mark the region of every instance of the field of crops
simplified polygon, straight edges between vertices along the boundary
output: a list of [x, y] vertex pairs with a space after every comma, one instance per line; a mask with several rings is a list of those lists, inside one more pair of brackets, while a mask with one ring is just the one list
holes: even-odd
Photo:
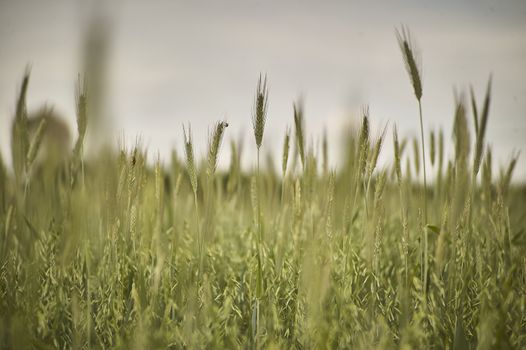
[[[206, 160], [195, 158], [192, 134], [207, 132], [186, 127], [173, 133], [184, 140], [184, 148], [169, 161], [149, 160], [142, 144], [116, 150], [108, 148], [88, 158], [82, 146], [90, 123], [89, 92], [81, 79], [76, 90], [78, 136], [72, 150], [63, 154], [46, 144], [46, 118], [29, 128], [25, 94], [31, 93], [28, 71], [21, 84], [12, 127], [12, 170], [0, 158], [0, 348], [120, 348], [125, 349], [190, 348], [408, 348], [495, 349], [526, 348], [526, 188], [511, 181], [518, 153], [496, 174], [485, 135], [491, 100], [491, 78], [485, 95], [457, 99], [452, 135], [426, 129], [420, 71], [408, 33], [402, 29], [398, 38], [411, 83], [406, 90], [415, 95], [414, 128], [422, 132], [416, 140], [397, 136], [396, 126], [389, 126], [377, 135], [370, 131], [370, 113], [364, 108], [360, 129], [347, 132], [344, 162], [336, 169], [329, 168], [327, 139], [317, 148], [308, 144], [301, 102], [295, 104], [291, 118], [293, 130], [284, 130], [282, 159], [259, 159], [265, 149], [264, 132], [273, 115], [267, 115], [268, 94], [266, 77], [259, 77], [251, 116], [257, 152], [249, 169], [241, 164], [242, 144], [223, 142], [229, 124], [220, 121], [211, 129]], [[392, 135], [394, 153], [386, 155], [390, 162], [380, 167], [378, 159], [388, 134]], [[231, 147], [229, 169], [216, 169], [221, 147]], [[453, 145], [451, 154], [445, 154], [445, 142]]]

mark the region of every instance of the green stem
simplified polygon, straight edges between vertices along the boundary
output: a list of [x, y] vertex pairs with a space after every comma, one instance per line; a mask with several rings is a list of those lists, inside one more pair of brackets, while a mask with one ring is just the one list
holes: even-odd
[[257, 205], [256, 221], [257, 239], [257, 252], [258, 272], [257, 276], [256, 297], [256, 319], [255, 348], [258, 349], [259, 348], [258, 344], [259, 332], [260, 314], [259, 305], [261, 296], [262, 280], [261, 252], [261, 239], [260, 206], [260, 193], [259, 189], [260, 173], [260, 150], [258, 146], [257, 153], [257, 171], [256, 175]]
[[421, 135], [422, 157], [423, 166], [424, 188], [424, 219], [424, 223], [427, 224], [427, 182], [426, 167], [425, 152], [425, 148], [424, 131], [423, 124], [422, 109], [421, 102], [422, 101], [418, 100], [419, 109], [420, 127]]
[[203, 259], [202, 256], [203, 254], [202, 249], [203, 251], [202, 234], [200, 229], [199, 216], [198, 207], [197, 196], [197, 192], [194, 192], [194, 196], [195, 216], [196, 223], [197, 237], [198, 254], [199, 260], [199, 268], [198, 272], [200, 278], [202, 275], [202, 263]]
[[424, 184], [423, 199], [424, 225], [424, 250], [423, 254], [424, 262], [424, 267], [423, 282], [424, 294], [426, 294], [427, 289], [426, 287], [428, 275], [428, 234], [427, 230], [425, 226], [427, 223], [427, 179], [426, 172], [425, 149], [424, 130], [423, 125], [422, 110], [421, 101], [419, 98], [418, 103], [419, 109], [420, 127], [421, 135], [422, 157], [423, 170]]

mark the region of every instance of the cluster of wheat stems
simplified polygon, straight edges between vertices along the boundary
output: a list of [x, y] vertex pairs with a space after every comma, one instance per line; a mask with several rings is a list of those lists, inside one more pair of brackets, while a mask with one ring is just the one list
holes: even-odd
[[[452, 140], [455, 152], [449, 158], [444, 152], [445, 136], [441, 130], [430, 130], [426, 143], [422, 109], [422, 82], [418, 56], [408, 30], [402, 27], [397, 36], [419, 107], [420, 140], [400, 137], [396, 125], [392, 128], [394, 153], [385, 166], [378, 161], [386, 140], [387, 126], [371, 138], [371, 115], [364, 107], [359, 130], [348, 130], [342, 164], [336, 169], [330, 169], [327, 134], [323, 136], [320, 149], [308, 144], [302, 102], [292, 104], [293, 128], [285, 130], [280, 172], [275, 171], [272, 156], [260, 167], [260, 152], [265, 150], [264, 138], [269, 98], [267, 77], [258, 77], [252, 115], [257, 155], [253, 170], [241, 170], [242, 142], [232, 141], [230, 166], [224, 170], [216, 169], [228, 123], [220, 121], [210, 131], [206, 159], [196, 158], [190, 125], [183, 126], [184, 156], [182, 160], [175, 150], [167, 165], [158, 158], [149, 164], [146, 151], [139, 143], [130, 148], [106, 149], [85, 161], [83, 147], [90, 120], [88, 85], [79, 77], [76, 95], [78, 136], [71, 154], [58, 163], [36, 160], [48, 127], [44, 118], [36, 130], [29, 132], [26, 102], [30, 73], [25, 73], [18, 97], [12, 131], [13, 173], [0, 161], [0, 348], [368, 348], [428, 348], [481, 349], [526, 347], [526, 245], [525, 188], [510, 182], [518, 154], [497, 174], [493, 174], [492, 153], [485, 140], [491, 97], [491, 78], [480, 111], [472, 88], [468, 105], [462, 97], [456, 98]], [[473, 128], [467, 121], [471, 109]], [[417, 180], [422, 170], [423, 185]]]

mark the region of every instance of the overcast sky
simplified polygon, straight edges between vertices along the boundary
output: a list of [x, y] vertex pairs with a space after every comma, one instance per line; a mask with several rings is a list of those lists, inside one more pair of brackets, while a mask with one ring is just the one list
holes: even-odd
[[[267, 73], [270, 87], [267, 128], [262, 148], [278, 152], [286, 125], [292, 126], [292, 102], [302, 95], [305, 105], [307, 129], [315, 144], [326, 126], [331, 146], [336, 148], [342, 128], [358, 118], [363, 105], [369, 104], [373, 126], [379, 128], [387, 122], [397, 124], [401, 134], [408, 136], [418, 135], [418, 111], [393, 30], [403, 24], [409, 27], [421, 52], [423, 68], [423, 109], [426, 129], [443, 127], [449, 140], [454, 110], [453, 90], [464, 91], [472, 84], [481, 105], [488, 76], [493, 73], [493, 95], [487, 137], [494, 150], [494, 158], [504, 163], [514, 149], [526, 152], [526, 0], [471, 1], [467, 0], [447, 1], [172, 1], [127, 1], [115, 2], [103, 11], [109, 21], [108, 40], [111, 44], [108, 63], [109, 71], [108, 111], [112, 115], [115, 134], [125, 134], [130, 141], [140, 134], [152, 155], [157, 151], [165, 158], [173, 146], [182, 149], [182, 123], [190, 121], [199, 150], [203, 152], [207, 137], [207, 127], [220, 119], [228, 119], [227, 139], [245, 133], [246, 166], [254, 160], [247, 155], [255, 150], [251, 128], [251, 114], [254, 90], [260, 72]], [[83, 2], [51, 0], [46, 1], [0, 0], [0, 145], [4, 158], [11, 159], [8, 151], [10, 127], [16, 93], [26, 64], [31, 62], [32, 72], [28, 98], [29, 109], [33, 110], [46, 102], [66, 117], [74, 131], [74, 83], [81, 66], [81, 53], [83, 33], [92, 8]], [[522, 154], [517, 169], [517, 176], [526, 180], [526, 154]], [[228, 147], [224, 147], [220, 158], [228, 160]], [[332, 153], [331, 163], [337, 165], [336, 153]], [[392, 157], [388, 146], [386, 159]]]

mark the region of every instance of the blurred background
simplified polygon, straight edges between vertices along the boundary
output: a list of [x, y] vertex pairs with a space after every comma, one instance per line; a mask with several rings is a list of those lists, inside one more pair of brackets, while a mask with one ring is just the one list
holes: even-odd
[[[493, 92], [486, 140], [492, 145], [497, 165], [508, 160], [512, 150], [526, 150], [526, 0], [480, 1], [331, 1], [129, 1], [95, 2], [51, 0], [47, 1], [0, 0], [0, 146], [3, 157], [9, 163], [10, 127], [15, 108], [15, 101], [25, 67], [32, 66], [27, 105], [31, 114], [47, 103], [70, 127], [73, 138], [76, 134], [74, 88], [79, 72], [89, 71], [95, 78], [90, 82], [97, 85], [96, 118], [106, 121], [89, 136], [115, 145], [122, 137], [131, 146], [139, 136], [153, 159], [157, 151], [167, 163], [172, 148], [182, 152], [182, 123], [191, 122], [198, 154], [204, 154], [209, 128], [220, 118], [229, 121], [226, 138], [244, 139], [244, 167], [252, 167], [255, 161], [255, 147], [251, 127], [251, 111], [259, 73], [268, 74], [269, 92], [268, 120], [262, 151], [280, 154], [285, 127], [293, 126], [292, 103], [301, 97], [304, 102], [308, 142], [315, 146], [321, 143], [321, 135], [325, 129], [329, 136], [331, 164], [337, 167], [342, 130], [358, 121], [363, 105], [369, 105], [373, 130], [379, 131], [387, 122], [398, 125], [400, 134], [411, 137], [419, 135], [418, 109], [395, 36], [395, 28], [407, 25], [421, 54], [423, 70], [423, 111], [426, 130], [444, 128], [446, 140], [450, 140], [454, 109], [454, 91], [467, 93], [471, 83], [481, 106], [489, 74], [493, 74]], [[517, 166], [515, 179], [526, 180], [526, 162], [523, 155]], [[220, 157], [223, 166], [229, 162], [229, 148], [225, 141]], [[392, 158], [390, 136], [383, 154], [383, 160]]]

